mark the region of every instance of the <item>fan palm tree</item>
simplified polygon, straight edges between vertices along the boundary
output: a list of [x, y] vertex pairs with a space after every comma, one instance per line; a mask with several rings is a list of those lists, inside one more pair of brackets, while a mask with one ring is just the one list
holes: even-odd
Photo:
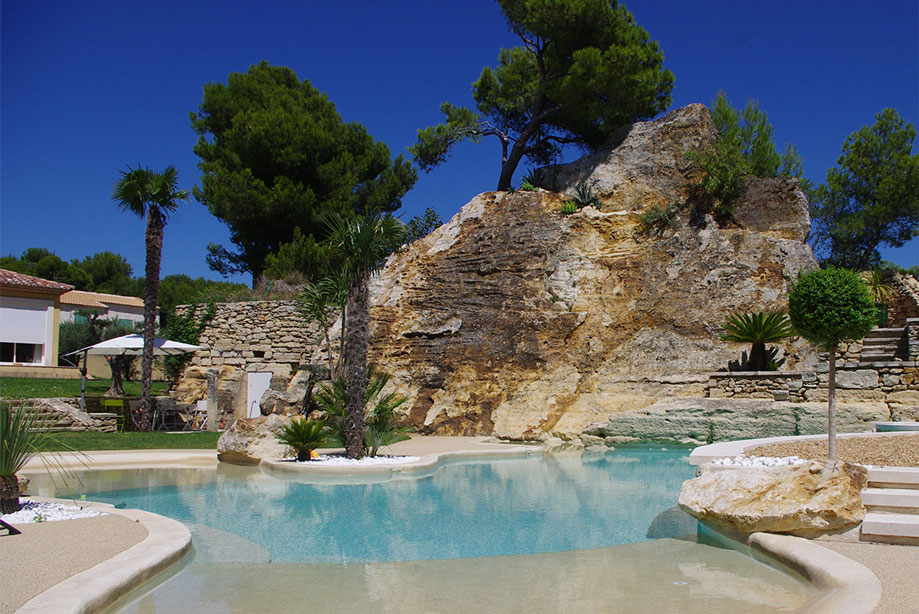
[[725, 341], [752, 343], [748, 366], [750, 371], [765, 371], [767, 364], [766, 343], [777, 341], [783, 338], [793, 336], [795, 332], [787, 315], [782, 312], [764, 312], [746, 313], [734, 312], [726, 321], [723, 327], [727, 332], [719, 337]]
[[175, 167], [170, 165], [161, 173], [157, 173], [148, 168], [139, 167], [121, 172], [121, 178], [113, 185], [112, 198], [121, 209], [134, 213], [147, 221], [145, 237], [146, 252], [144, 302], [144, 347], [142, 357], [142, 412], [141, 429], [150, 431], [153, 412], [150, 396], [152, 380], [153, 348], [155, 333], [157, 301], [163, 240], [163, 231], [168, 215], [177, 209], [178, 201], [188, 198], [188, 191], [177, 189], [178, 177]]
[[365, 454], [364, 420], [365, 393], [367, 385], [367, 354], [370, 340], [369, 329], [369, 295], [368, 284], [371, 274], [382, 266], [385, 257], [399, 241], [404, 230], [403, 225], [394, 217], [374, 211], [347, 219], [336, 213], [329, 217], [330, 243], [342, 261], [348, 276], [348, 287], [345, 305], [344, 328], [343, 371], [347, 384], [346, 453], [349, 458], [360, 458]]

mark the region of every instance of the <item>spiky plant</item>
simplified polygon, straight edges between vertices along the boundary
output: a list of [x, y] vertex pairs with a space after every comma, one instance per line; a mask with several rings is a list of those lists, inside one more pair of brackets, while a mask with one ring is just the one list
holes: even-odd
[[[20, 510], [18, 478], [17, 474], [30, 459], [38, 454], [51, 437], [36, 428], [37, 414], [30, 411], [25, 403], [14, 408], [10, 400], [2, 399], [0, 403], [0, 514], [8, 514]], [[58, 454], [45, 454], [40, 457], [50, 475], [53, 467], [65, 474], [72, 474], [63, 467]]]
[[[376, 456], [380, 447], [403, 441], [409, 438], [406, 433], [410, 431], [410, 427], [396, 427], [395, 422], [395, 410], [406, 401], [406, 397], [393, 393], [381, 394], [389, 379], [388, 375], [375, 372], [371, 366], [367, 374], [368, 383], [365, 396], [367, 409], [364, 419], [365, 426], [364, 439], [365, 448], [370, 456]], [[328, 427], [330, 443], [343, 445], [346, 437], [347, 395], [346, 385], [342, 378], [337, 378], [331, 386], [321, 386], [315, 397], [316, 401], [324, 415], [324, 421]]]
[[879, 304], [886, 303], [896, 296], [896, 292], [893, 287], [886, 283], [886, 271], [879, 268], [872, 268], [874, 269], [862, 272], [860, 276], [862, 281], [867, 285], [875, 302]]
[[571, 200], [574, 202], [579, 209], [590, 205], [595, 206], [599, 206], [599, 196], [594, 192], [593, 183], [582, 181], [576, 184]]
[[278, 439], [281, 443], [294, 448], [297, 452], [297, 461], [309, 461], [314, 450], [326, 444], [327, 440], [327, 426], [320, 422], [301, 419], [294, 419], [284, 427], [283, 432], [277, 435]]
[[735, 342], [747, 342], [752, 344], [749, 361], [749, 368], [753, 371], [766, 371], [767, 364], [766, 343], [780, 340], [794, 335], [795, 331], [787, 315], [782, 312], [756, 312], [746, 313], [736, 312], [728, 317], [723, 327], [727, 333], [720, 335], [721, 340]]

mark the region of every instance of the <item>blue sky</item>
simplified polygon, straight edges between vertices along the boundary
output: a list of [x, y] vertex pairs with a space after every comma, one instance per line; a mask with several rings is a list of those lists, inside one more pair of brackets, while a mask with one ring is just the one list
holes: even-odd
[[[485, 65], [495, 65], [499, 48], [516, 44], [492, 0], [371, 2], [194, 0], [148, 2], [3, 0], [0, 10], [0, 78], [2, 82], [0, 253], [17, 255], [30, 246], [46, 247], [68, 260], [107, 250], [125, 255], [139, 276], [144, 269], [143, 221], [118, 210], [108, 196], [119, 172], [136, 163], [161, 170], [171, 163], [178, 168], [182, 188], [199, 182], [188, 115], [200, 102], [204, 83], [221, 81], [261, 60], [288, 66], [328, 95], [346, 121], [360, 121], [396, 155], [414, 141], [417, 129], [439, 122], [441, 101], [472, 105], [470, 85]], [[846, 135], [869, 123], [883, 107], [892, 107], [914, 125], [919, 125], [919, 4], [914, 0], [770, 2], [684, 1], [626, 2], [636, 19], [662, 46], [667, 66], [676, 76], [672, 109], [694, 102], [709, 104], [719, 89], [738, 107], [753, 97], [770, 116], [779, 148], [790, 141], [798, 146], [809, 178], [820, 182], [838, 157]], [[495, 187], [499, 168], [499, 145], [486, 141], [461, 146], [447, 163], [421, 178], [404, 200], [405, 221], [431, 206], [446, 220], [475, 194]], [[207, 243], [230, 245], [227, 228], [194, 199], [183, 204], [167, 225], [161, 273], [221, 278], [204, 263]], [[883, 251], [883, 257], [906, 267], [919, 263], [919, 238], [901, 249]]]

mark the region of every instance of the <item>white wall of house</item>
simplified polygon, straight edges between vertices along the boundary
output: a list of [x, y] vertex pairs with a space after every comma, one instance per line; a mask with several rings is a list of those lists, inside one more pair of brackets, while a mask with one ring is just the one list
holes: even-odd
[[46, 299], [4, 296], [0, 296], [0, 364], [28, 364], [50, 366], [51, 353], [48, 346], [56, 339], [55, 330], [54, 305], [55, 301], [51, 298]]

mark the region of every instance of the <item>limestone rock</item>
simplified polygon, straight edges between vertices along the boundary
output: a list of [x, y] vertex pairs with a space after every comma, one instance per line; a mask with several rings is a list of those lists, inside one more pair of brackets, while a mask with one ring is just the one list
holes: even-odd
[[293, 450], [278, 441], [277, 436], [290, 421], [289, 417], [274, 415], [240, 419], [233, 423], [220, 437], [217, 443], [218, 459], [223, 462], [229, 462], [241, 464], [256, 464], [263, 459], [280, 459], [289, 457], [293, 455]]
[[[810, 221], [802, 194], [794, 181], [776, 180], [747, 184], [751, 204], [737, 203], [743, 222], [736, 227], [720, 228], [711, 218], [697, 219], [683, 208], [659, 237], [641, 237], [638, 214], [653, 204], [667, 205], [684, 202], [699, 173], [684, 154], [712, 139], [715, 131], [706, 108], [696, 104], [652, 122], [638, 123], [623, 131], [614, 148], [546, 171], [560, 192], [485, 193], [475, 197], [447, 224], [390, 257], [382, 272], [371, 281], [372, 319], [370, 360], [392, 377], [389, 389], [410, 398], [400, 409], [403, 419], [425, 434], [490, 434], [517, 439], [543, 439], [550, 435], [575, 434], [615, 413], [640, 409], [662, 398], [703, 396], [707, 373], [724, 367], [746, 347], [717, 340], [725, 316], [736, 310], [783, 309], [787, 303], [787, 290], [798, 274], [817, 265], [803, 238]], [[558, 211], [562, 201], [580, 179], [594, 182], [602, 203], [566, 217]], [[803, 352], [792, 349], [787, 367]]]
[[684, 482], [679, 497], [679, 507], [699, 520], [747, 534], [760, 531], [786, 533], [811, 538], [830, 532], [841, 531], [855, 526], [863, 520], [865, 512], [859, 493], [867, 481], [867, 469], [840, 461], [834, 468], [815, 461], [798, 466], [747, 468], [705, 472], [700, 477]]
[[30, 484], [30, 480], [27, 476], [21, 475], [17, 475], [18, 483], [18, 489], [20, 495], [26, 495]]
[[259, 404], [262, 415], [278, 414], [285, 415], [294, 415], [302, 413], [304, 399], [308, 389], [314, 384], [314, 380], [309, 370], [303, 369], [297, 371], [288, 381], [283, 378], [272, 378], [271, 387], [264, 392]]
[[[607, 421], [586, 427], [585, 433], [613, 442], [652, 441], [667, 443], [698, 444], [737, 439], [826, 433], [826, 405], [819, 403], [801, 403], [779, 402], [764, 399], [714, 398], [663, 399], [643, 409], [613, 415]], [[862, 432], [868, 430], [872, 422], [888, 419], [889, 413], [885, 403], [837, 404], [837, 428], [839, 432]]]
[[210, 367], [218, 370], [218, 410], [221, 414], [241, 416], [246, 416], [246, 372], [238, 367], [227, 365], [222, 365], [217, 367], [197, 366], [190, 366], [185, 369], [181, 378], [171, 395], [177, 403], [188, 404], [207, 398], [207, 372]]

